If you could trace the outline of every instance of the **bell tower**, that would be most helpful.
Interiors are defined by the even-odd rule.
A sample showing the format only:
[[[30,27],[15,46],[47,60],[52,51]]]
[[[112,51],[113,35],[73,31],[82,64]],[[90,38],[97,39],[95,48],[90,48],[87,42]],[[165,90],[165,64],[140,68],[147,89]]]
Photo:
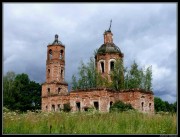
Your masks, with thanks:
[[[54,42],[50,45],[46,46],[49,48],[47,48],[47,52],[46,69],[46,82],[49,83],[50,83],[54,81],[55,82],[59,82],[63,83],[64,82],[65,66],[65,46],[58,40],[58,36],[56,33]]]
[[[104,45],[103,43],[100,47],[97,51],[97,52],[95,56],[96,67],[98,71],[99,72],[100,72],[103,77],[107,77],[109,81],[111,81],[110,74],[112,70],[113,72],[115,65],[115,63],[117,59],[121,59],[123,60],[124,55],[119,48],[119,47],[114,44],[113,39],[113,32],[112,34],[111,29],[112,19],[110,22],[110,26],[108,30],[105,30],[104,35],[103,33],[104,37]]]
[[[47,47],[47,51],[46,70],[46,81],[42,86],[42,110],[50,111],[54,110],[54,111],[58,109],[58,105],[60,105],[60,103],[58,103],[58,100],[60,100],[60,97],[68,94],[68,85],[65,81],[65,47],[62,43],[62,42],[58,40],[58,36],[56,33],[55,38],[55,39],[53,43],[48,45]]]

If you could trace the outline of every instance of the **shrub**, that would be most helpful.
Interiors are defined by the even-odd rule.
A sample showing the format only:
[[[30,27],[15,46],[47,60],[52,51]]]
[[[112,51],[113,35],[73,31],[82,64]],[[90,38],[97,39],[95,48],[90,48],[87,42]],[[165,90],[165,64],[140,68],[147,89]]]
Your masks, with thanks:
[[[64,107],[63,111],[66,112],[70,112],[71,110],[70,103],[66,103],[65,105],[64,103]]]
[[[118,101],[114,103],[110,108],[110,112],[115,111],[119,112],[126,111],[131,109],[135,109],[130,105],[132,104],[125,104],[125,103],[121,101]]]

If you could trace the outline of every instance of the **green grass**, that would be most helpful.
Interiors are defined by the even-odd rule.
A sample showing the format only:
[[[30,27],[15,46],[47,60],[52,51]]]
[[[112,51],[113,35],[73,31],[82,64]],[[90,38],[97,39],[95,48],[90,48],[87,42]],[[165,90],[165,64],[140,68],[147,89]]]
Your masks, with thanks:
[[[127,112],[123,112],[119,113],[115,112],[111,113],[99,113],[89,112],[75,113],[55,112],[51,112],[47,113],[43,112],[29,112],[20,114],[13,112],[3,112],[3,134],[177,134],[177,122],[176,124],[177,119],[176,114],[170,114],[164,115],[156,114],[152,115],[139,113],[135,111],[129,111]]]

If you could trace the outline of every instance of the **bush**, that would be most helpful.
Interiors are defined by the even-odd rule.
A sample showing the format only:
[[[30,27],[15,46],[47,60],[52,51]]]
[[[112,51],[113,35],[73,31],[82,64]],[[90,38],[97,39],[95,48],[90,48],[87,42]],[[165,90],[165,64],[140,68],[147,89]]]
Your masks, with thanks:
[[[64,103],[64,107],[63,111],[66,112],[70,112],[71,110],[70,103],[66,103],[65,105]]]
[[[114,103],[110,108],[110,112],[114,111],[119,112],[126,111],[131,109],[135,109],[130,105],[132,104],[125,104],[125,103],[121,101],[118,101]]]

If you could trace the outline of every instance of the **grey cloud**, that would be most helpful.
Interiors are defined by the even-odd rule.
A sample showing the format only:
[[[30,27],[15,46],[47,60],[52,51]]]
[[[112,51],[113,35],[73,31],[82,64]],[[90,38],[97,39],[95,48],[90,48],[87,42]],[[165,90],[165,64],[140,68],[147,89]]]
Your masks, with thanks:
[[[76,4],[59,3],[55,4],[4,4],[3,21],[3,68],[4,74],[11,69],[17,73],[27,73],[31,79],[41,83],[45,81],[45,71],[47,44],[54,42],[54,35],[58,34],[61,41],[66,46],[66,69],[65,74],[67,83],[71,82],[71,78],[73,74],[77,74],[80,61],[87,62],[93,55],[94,50],[100,47],[103,42],[103,32],[109,28],[109,22],[111,18],[113,20],[111,29],[114,35],[114,43],[119,46],[124,55],[124,65],[130,67],[134,59],[135,59],[140,66],[151,65],[155,68],[154,74],[164,70],[161,76],[157,75],[153,75],[153,87],[155,95],[162,97],[166,100],[173,102],[176,100],[177,64],[176,58],[177,54],[176,50],[177,40],[176,36],[177,22],[176,4],[141,4],[118,3],[114,4],[108,3],[101,4],[97,3],[89,4]]]

